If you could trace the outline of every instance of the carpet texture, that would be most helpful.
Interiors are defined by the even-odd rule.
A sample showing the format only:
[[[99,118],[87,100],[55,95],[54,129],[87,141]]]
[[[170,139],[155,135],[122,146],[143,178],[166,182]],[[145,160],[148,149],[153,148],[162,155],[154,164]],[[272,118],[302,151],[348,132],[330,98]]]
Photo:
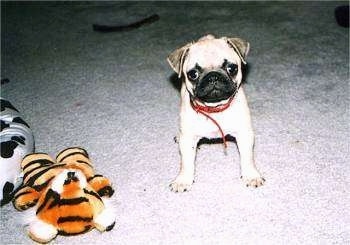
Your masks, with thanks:
[[[100,233],[94,230],[86,234],[72,237],[58,236],[53,243],[62,244],[345,244],[350,243],[349,142],[350,135],[349,84],[349,29],[337,25],[334,13],[335,8],[348,2],[88,2],[1,3],[1,78],[7,78],[11,81],[1,86],[1,95],[11,101],[21,112],[33,131],[36,142],[36,150],[54,155],[66,147],[78,145],[88,149],[97,172],[111,179],[116,190],[112,200],[117,212],[117,226],[110,232]],[[195,182],[190,192],[174,194],[170,191],[168,185],[177,174],[179,166],[178,146],[173,139],[178,133],[179,109],[179,86],[166,60],[167,55],[176,48],[211,32],[218,36],[236,36],[250,41],[251,51],[247,58],[249,65],[244,86],[249,102],[256,136],[255,153],[258,168],[266,179],[265,185],[257,189],[246,188],[240,179],[239,156],[236,145],[231,142],[226,155],[221,144],[203,144],[198,151]],[[0,240],[2,244],[31,244],[21,223],[20,214],[9,204],[1,208]],[[92,24],[126,24],[149,16],[155,13],[161,18],[153,23],[128,32],[100,33],[92,31]]]

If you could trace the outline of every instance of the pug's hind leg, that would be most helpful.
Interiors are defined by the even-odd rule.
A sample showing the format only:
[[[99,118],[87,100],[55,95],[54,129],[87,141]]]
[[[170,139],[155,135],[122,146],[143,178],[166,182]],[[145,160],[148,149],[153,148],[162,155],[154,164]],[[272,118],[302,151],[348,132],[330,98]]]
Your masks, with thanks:
[[[195,160],[198,140],[196,137],[188,136],[184,135],[180,135],[179,140],[179,147],[181,158],[181,165],[180,172],[173,182],[170,185],[171,190],[175,192],[183,192],[189,190],[194,181]]]

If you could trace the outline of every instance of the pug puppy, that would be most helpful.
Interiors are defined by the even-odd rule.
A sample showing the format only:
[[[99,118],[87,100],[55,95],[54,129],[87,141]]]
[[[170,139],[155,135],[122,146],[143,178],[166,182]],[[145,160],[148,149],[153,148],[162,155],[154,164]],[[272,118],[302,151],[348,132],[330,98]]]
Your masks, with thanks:
[[[201,138],[216,138],[221,137],[226,147],[225,136],[230,135],[235,137],[240,155],[241,177],[247,186],[260,187],[265,181],[255,166],[253,153],[254,137],[249,109],[244,91],[241,85],[242,79],[242,66],[246,64],[246,57],[249,51],[249,43],[239,38],[230,38],[226,37],[216,38],[212,35],[207,35],[174,51],[168,56],[167,60],[173,69],[183,81],[181,91],[180,128],[178,140],[181,159],[181,165],[180,172],[170,186],[171,190],[175,192],[183,192],[189,190],[194,181],[195,161],[197,145]]]

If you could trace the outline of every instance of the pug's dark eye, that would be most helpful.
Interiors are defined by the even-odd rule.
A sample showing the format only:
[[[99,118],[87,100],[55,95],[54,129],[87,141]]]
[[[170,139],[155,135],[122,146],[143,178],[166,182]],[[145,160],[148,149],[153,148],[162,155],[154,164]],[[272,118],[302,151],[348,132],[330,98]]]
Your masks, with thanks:
[[[199,77],[199,71],[197,69],[193,69],[187,72],[187,77],[190,79],[188,80],[194,81],[198,79]]]
[[[227,65],[226,69],[228,73],[228,74],[232,76],[236,74],[238,70],[238,66],[235,64],[231,63]]]

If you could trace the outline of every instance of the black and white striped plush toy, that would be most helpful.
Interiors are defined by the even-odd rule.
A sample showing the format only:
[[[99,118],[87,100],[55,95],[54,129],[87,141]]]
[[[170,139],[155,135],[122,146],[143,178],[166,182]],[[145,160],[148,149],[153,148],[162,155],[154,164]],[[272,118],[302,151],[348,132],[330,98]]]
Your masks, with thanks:
[[[21,162],[24,156],[34,151],[34,138],[31,130],[27,123],[22,119],[20,114],[16,108],[8,101],[2,98],[1,99],[1,112],[0,116],[1,124],[0,138],[1,146],[0,150],[1,154],[0,161],[0,204],[1,206],[11,201],[15,190],[21,184],[22,180],[20,176],[21,170]]]

